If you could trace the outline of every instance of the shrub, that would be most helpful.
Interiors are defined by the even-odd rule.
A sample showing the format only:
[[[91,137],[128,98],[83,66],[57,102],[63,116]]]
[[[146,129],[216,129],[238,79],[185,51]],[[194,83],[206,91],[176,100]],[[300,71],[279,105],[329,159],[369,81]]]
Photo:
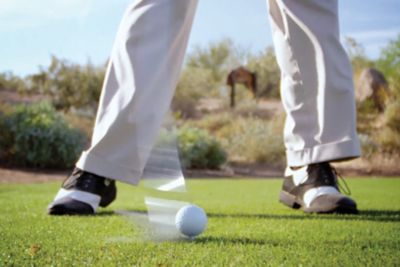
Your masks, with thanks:
[[[205,116],[204,116],[199,120],[190,121],[186,122],[187,124],[192,125],[197,128],[204,129],[208,131],[210,133],[214,133],[218,131],[220,129],[228,124],[230,124],[232,119],[232,115],[231,114],[227,112],[222,112],[224,113],[219,113],[209,114]]]
[[[241,53],[240,48],[236,47],[233,42],[229,39],[223,39],[216,42],[211,43],[206,47],[196,47],[187,57],[187,66],[193,68],[198,68],[210,71],[211,75],[208,82],[220,83],[225,81],[225,78],[229,71],[240,64],[241,58],[242,57]]]
[[[394,40],[390,41],[388,45],[381,50],[381,53],[376,65],[378,69],[380,69],[383,73],[387,79],[390,87],[393,94],[392,98],[393,97],[397,98],[397,102],[400,98],[400,33]]]
[[[47,102],[43,102],[29,106],[21,105],[17,106],[10,112],[1,116],[0,121],[0,146],[2,153],[0,154],[1,160],[8,163],[16,166],[57,168],[64,167],[71,167],[79,155],[86,141],[85,137],[80,131],[73,129],[67,124],[62,116],[56,112],[54,108]]]
[[[400,103],[397,101],[393,101],[395,102],[390,103],[387,107],[384,114],[386,122],[386,125],[390,127],[392,129],[400,133]]]
[[[22,91],[25,87],[26,86],[24,80],[10,72],[3,72],[5,73],[0,73],[0,90],[7,90],[18,91]]]
[[[207,131],[192,127],[185,126],[180,129],[178,133],[179,141],[179,149],[181,154],[182,160],[182,165],[186,168],[207,168],[214,169],[218,168],[226,162],[227,158],[227,154],[219,143],[207,133]]]
[[[278,98],[280,94],[279,90],[280,78],[280,70],[275,57],[275,53],[272,47],[268,47],[266,50],[254,56],[250,56],[247,66],[251,71],[256,71],[257,75],[257,79],[258,89],[257,95],[260,97],[271,97]]]
[[[365,134],[360,134],[358,135],[362,151],[362,156],[367,159],[371,159],[373,155],[374,155],[378,152],[380,147],[369,135]]]
[[[59,59],[52,55],[50,67],[26,78],[29,86],[26,90],[45,93],[51,96],[51,100],[55,107],[67,111],[71,109],[71,108],[87,110],[91,114],[95,114],[105,72],[105,66],[94,66],[89,62],[84,65],[80,65],[72,63],[66,60]]]
[[[377,132],[374,138],[376,141],[380,146],[382,152],[390,154],[398,154],[400,150],[400,137],[399,132],[388,127],[383,128]]]
[[[376,117],[378,115],[379,111],[377,107],[372,98],[370,98],[358,103],[357,104],[357,113],[361,115],[359,116],[370,116],[372,115]]]
[[[195,117],[196,113],[196,107],[200,98],[205,95],[212,90],[212,85],[210,82],[210,71],[204,69],[192,67],[186,67],[182,73],[181,77],[177,86],[174,97],[172,103],[172,111],[179,112],[181,117],[186,118]]]
[[[237,118],[231,121],[232,123],[224,127],[219,131],[216,134],[224,147],[228,152],[231,160],[235,161],[269,163],[276,166],[280,166],[284,164],[285,156],[282,134],[283,121],[279,118],[272,121],[268,121],[258,118],[251,117],[247,118]]]

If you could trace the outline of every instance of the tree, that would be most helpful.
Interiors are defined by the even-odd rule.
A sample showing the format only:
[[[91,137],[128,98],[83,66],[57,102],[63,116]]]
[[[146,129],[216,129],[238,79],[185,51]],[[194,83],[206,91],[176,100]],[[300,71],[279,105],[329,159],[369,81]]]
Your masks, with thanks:
[[[211,72],[212,82],[219,83],[225,80],[227,73],[232,69],[240,65],[241,65],[240,58],[240,49],[234,46],[233,42],[229,39],[224,39],[218,42],[212,43],[206,48],[197,47],[187,58],[187,66],[193,68],[198,68],[207,69]]]
[[[379,69],[383,72],[385,76],[388,81],[390,87],[396,98],[399,99],[400,97],[400,33],[396,39],[391,41],[386,47],[381,50],[380,56],[376,64]]]
[[[3,72],[5,73],[0,73],[0,90],[10,90],[14,91],[23,92],[26,87],[24,80],[19,77],[15,75],[11,72]]]
[[[353,69],[354,72],[357,73],[361,72],[363,69],[371,67],[374,65],[373,62],[366,55],[364,47],[352,37],[345,37],[345,42],[347,50]]]
[[[44,92],[51,95],[53,103],[58,109],[68,110],[71,108],[82,109],[80,108],[90,109],[92,114],[96,111],[105,71],[104,66],[96,67],[89,62],[83,66],[71,63],[65,60],[61,60],[52,55],[51,63],[47,70],[42,71],[38,74],[30,77],[36,87],[40,87]]]

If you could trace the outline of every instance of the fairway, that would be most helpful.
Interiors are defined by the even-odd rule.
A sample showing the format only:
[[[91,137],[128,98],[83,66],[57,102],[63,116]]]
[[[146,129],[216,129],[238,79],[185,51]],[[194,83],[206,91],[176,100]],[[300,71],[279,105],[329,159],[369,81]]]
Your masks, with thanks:
[[[187,181],[190,192],[189,199],[205,209],[209,218],[208,228],[204,233],[193,241],[179,241],[159,242],[149,240],[136,225],[125,216],[114,214],[115,210],[145,211],[144,198],[147,191],[118,183],[118,199],[110,207],[102,210],[97,216],[53,217],[46,215],[46,207],[60,186],[58,182],[39,184],[0,184],[0,266],[400,266],[400,179],[388,178],[353,178],[346,180],[352,191],[352,197],[357,200],[360,211],[360,215],[309,215],[285,207],[277,201],[282,180],[274,179],[215,179],[192,179]]]

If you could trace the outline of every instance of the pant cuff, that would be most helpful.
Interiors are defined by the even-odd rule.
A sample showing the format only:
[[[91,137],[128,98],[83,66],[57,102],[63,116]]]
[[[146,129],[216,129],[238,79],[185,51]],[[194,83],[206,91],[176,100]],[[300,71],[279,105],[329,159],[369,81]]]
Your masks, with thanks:
[[[287,162],[288,166],[302,166],[315,163],[331,161],[337,161],[351,159],[359,157],[361,154],[360,144],[358,139],[353,139],[344,141],[325,144],[315,146],[311,148],[306,148],[298,151],[290,150],[286,150]]]
[[[128,167],[110,162],[106,159],[93,153],[83,152],[80,158],[76,164],[76,167],[91,173],[111,179],[117,180],[126,183],[136,185],[139,183],[142,173],[143,172]]]

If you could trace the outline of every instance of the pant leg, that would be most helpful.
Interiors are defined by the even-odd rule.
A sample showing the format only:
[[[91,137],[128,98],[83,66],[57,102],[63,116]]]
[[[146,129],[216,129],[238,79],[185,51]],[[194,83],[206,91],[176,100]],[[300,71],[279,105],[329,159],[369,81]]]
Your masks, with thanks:
[[[338,18],[338,0],[268,0],[270,18],[277,60],[281,70],[281,98],[287,115],[285,124],[284,135],[288,166],[297,166],[326,161],[334,161],[357,157],[361,154],[356,131],[356,123],[354,91],[351,66],[346,53],[340,42]]]
[[[83,153],[77,163],[77,167],[93,173],[129,183],[136,184],[139,180],[164,116],[168,109],[179,77],[197,4],[197,0],[135,0],[128,8],[123,18],[118,31],[108,67],[101,97],[90,148]]]

